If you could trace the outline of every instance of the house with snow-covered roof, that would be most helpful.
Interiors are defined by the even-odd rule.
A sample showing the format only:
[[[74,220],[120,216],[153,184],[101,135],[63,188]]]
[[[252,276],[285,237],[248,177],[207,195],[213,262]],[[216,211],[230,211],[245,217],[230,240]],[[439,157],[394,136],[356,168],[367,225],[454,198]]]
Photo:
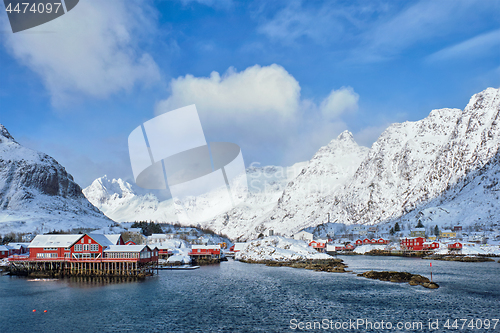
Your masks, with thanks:
[[[426,229],[424,228],[415,228],[410,231],[410,237],[425,237]]]
[[[165,242],[168,238],[169,237],[165,234],[153,234],[147,237],[147,244],[153,244]]]
[[[292,237],[296,240],[303,240],[309,242],[313,241],[314,237],[315,236],[311,233],[306,231],[301,231],[297,233]]]
[[[9,255],[9,249],[8,247],[4,245],[0,245],[0,259],[7,258]]]
[[[456,233],[456,232],[449,229],[445,230],[442,230],[440,233],[440,237],[443,238],[455,238],[457,234]]]
[[[218,244],[216,245],[192,245],[191,250],[189,253],[189,256],[196,259],[220,259],[221,251],[220,245]]]

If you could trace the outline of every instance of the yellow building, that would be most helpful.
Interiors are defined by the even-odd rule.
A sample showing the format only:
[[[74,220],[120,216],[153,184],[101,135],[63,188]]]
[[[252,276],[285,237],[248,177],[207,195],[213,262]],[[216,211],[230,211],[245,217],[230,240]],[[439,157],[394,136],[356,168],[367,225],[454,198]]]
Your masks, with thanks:
[[[410,231],[410,237],[426,237],[425,234],[425,228],[416,228]]]
[[[451,230],[443,230],[442,232],[441,230],[440,237],[443,238],[455,238],[456,236],[456,232],[455,232]]]
[[[428,239],[429,240],[434,241],[438,238],[434,235],[432,236],[427,237]]]

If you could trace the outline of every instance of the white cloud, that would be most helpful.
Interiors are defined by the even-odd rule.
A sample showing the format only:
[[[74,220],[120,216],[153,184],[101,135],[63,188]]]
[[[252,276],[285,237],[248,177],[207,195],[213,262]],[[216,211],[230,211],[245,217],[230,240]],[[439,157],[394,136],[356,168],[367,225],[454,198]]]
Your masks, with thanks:
[[[246,118],[258,115],[275,115],[281,118],[289,118],[298,112],[300,102],[300,87],[298,82],[281,66],[275,64],[263,67],[256,65],[239,72],[231,68],[222,76],[217,72],[212,72],[209,77],[195,77],[191,75],[182,76],[171,81],[171,95],[167,100],[161,101],[157,107],[157,114],[195,103],[198,109],[206,110],[234,119],[234,116]]]
[[[338,90],[332,90],[330,94],[323,101],[320,106],[320,110],[323,115],[326,119],[334,119],[339,117],[342,113],[347,112],[353,112],[357,110],[358,106],[359,95],[350,87],[344,87]]]
[[[98,1],[98,0],[81,1],[73,10],[53,21],[27,31],[14,34],[8,34],[5,40],[6,47],[19,61],[40,75],[51,95],[54,104],[64,103],[73,97],[82,95],[98,98],[103,98],[122,90],[130,90],[136,84],[140,82],[150,83],[159,80],[160,74],[157,66],[150,54],[139,51],[138,40],[154,32],[155,13],[145,2],[130,0],[124,1],[114,0]]]
[[[381,18],[368,30],[363,33],[362,37],[364,41],[354,52],[353,60],[376,61],[383,61],[394,57],[415,45],[424,44],[446,38],[452,35],[467,33],[480,22],[486,20],[485,16],[499,9],[498,3],[478,0],[458,0],[454,2],[421,0],[417,2],[412,2],[410,6],[388,19]]]
[[[171,96],[157,104],[156,115],[192,104],[196,105],[208,141],[228,141],[237,143],[244,149],[244,156],[250,156],[250,160],[259,156],[275,156],[277,163],[291,163],[298,160],[310,158],[320,146],[326,144],[347,127],[340,117],[346,113],[356,110],[359,96],[350,87],[333,90],[319,105],[310,100],[302,98],[300,94],[301,88],[296,79],[281,66],[275,64],[268,66],[255,65],[239,72],[231,68],[222,75],[213,71],[209,77],[195,77],[191,75],[182,76],[171,81]]]

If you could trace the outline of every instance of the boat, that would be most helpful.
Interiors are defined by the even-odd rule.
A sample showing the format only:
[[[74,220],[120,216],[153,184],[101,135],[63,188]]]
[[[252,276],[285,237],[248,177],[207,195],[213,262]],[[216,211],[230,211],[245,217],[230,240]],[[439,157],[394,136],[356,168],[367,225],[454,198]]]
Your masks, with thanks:
[[[180,266],[159,266],[158,269],[163,270],[191,270],[200,268],[200,266],[182,265]]]

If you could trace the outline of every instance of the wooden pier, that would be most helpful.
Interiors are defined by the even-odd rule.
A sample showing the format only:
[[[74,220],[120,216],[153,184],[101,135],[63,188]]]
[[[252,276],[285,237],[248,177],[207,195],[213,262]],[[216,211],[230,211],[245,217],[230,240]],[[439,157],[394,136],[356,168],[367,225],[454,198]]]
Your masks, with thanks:
[[[104,260],[89,260],[85,261],[81,260],[25,260],[11,261],[10,270],[10,274],[15,275],[38,277],[52,277],[75,276],[115,277],[138,277],[140,278],[153,275],[154,271],[158,267],[157,262],[151,262],[143,263],[133,260]]]

